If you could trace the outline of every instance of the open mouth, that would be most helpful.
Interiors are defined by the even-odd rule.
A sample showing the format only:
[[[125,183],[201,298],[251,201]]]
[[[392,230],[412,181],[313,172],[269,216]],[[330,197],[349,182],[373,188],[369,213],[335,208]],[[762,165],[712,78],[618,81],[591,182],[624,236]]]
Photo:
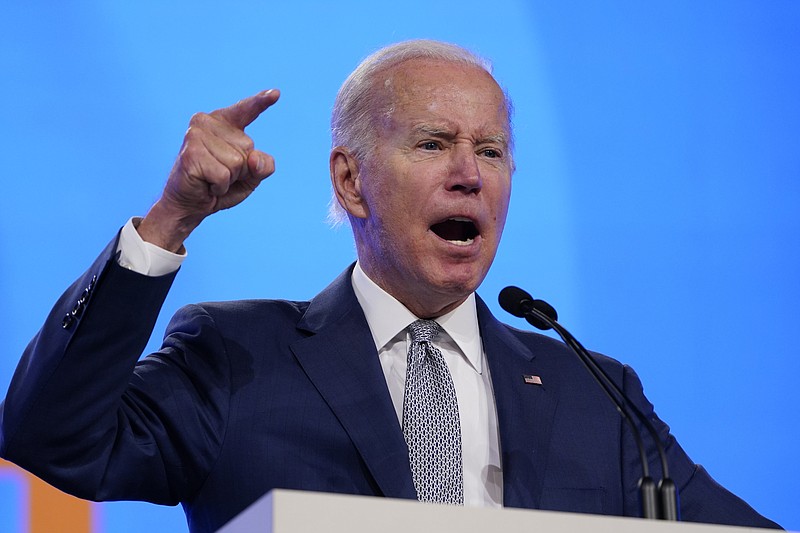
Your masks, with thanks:
[[[430,228],[437,236],[452,243],[465,246],[471,244],[479,234],[478,229],[473,221],[467,218],[461,217],[454,217],[432,225]]]

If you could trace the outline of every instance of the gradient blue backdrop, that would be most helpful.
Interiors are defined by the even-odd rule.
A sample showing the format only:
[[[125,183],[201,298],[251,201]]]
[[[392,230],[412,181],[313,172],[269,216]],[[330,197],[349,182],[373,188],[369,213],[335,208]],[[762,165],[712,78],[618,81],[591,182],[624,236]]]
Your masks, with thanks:
[[[349,230],[326,228],[328,117],[336,89],[359,60],[379,46],[407,38],[426,37],[455,41],[493,59],[497,76],[510,91],[516,106],[517,164],[511,214],[498,258],[480,293],[491,303],[505,284],[518,284],[555,304],[563,321],[587,346],[635,366],[650,397],[690,455],[727,486],[786,527],[800,530],[797,331],[800,259],[800,3],[793,1],[564,2],[448,3],[297,2],[3,1],[0,5],[0,140],[3,202],[0,211],[0,351],[0,389],[5,391],[18,357],[61,291],[84,269],[130,215],[143,214],[158,195],[192,112],[219,108],[264,88],[280,87],[283,98],[248,130],[259,146],[275,155],[278,171],[242,206],[208,220],[188,241],[189,257],[165,306],[150,348],[156,348],[165,322],[178,306],[194,301],[248,297],[309,298],[355,258]],[[181,510],[138,503],[96,505],[97,530],[107,532],[186,530]],[[21,530],[23,522],[15,476],[0,475],[0,530]]]

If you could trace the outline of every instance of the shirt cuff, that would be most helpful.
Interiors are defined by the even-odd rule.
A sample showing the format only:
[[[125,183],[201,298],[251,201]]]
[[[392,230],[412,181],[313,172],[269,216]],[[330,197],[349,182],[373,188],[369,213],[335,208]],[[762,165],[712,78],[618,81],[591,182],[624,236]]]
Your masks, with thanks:
[[[135,229],[142,217],[133,217],[122,228],[117,248],[118,256],[117,262],[120,266],[141,274],[154,277],[169,274],[178,270],[186,256],[185,249],[183,254],[176,254],[144,241]]]

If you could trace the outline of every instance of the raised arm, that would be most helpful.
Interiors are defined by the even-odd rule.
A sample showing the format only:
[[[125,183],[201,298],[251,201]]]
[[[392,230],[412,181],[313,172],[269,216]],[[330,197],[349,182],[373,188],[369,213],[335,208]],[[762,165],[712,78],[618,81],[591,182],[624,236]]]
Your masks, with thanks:
[[[168,365],[166,355],[149,366],[163,367],[161,372],[149,372],[146,380],[133,371],[150,335],[175,273],[150,277],[119,265],[117,239],[109,244],[87,271],[64,292],[23,354],[4,401],[0,405],[0,454],[67,492],[89,499],[142,499],[163,503],[176,503],[197,485],[224,428],[226,364],[217,345],[190,353],[179,346],[165,349],[180,364]],[[161,197],[137,227],[143,239],[169,251],[179,251],[185,238],[206,216],[241,203],[274,169],[273,157],[257,149],[243,129],[279,98],[278,90],[260,92],[231,106],[193,116],[182,146]],[[184,411],[170,410],[181,393],[190,398],[204,388],[214,392],[185,403]],[[207,330],[207,317],[183,315],[185,328]],[[208,335],[203,342],[219,343],[213,335]],[[200,443],[191,437],[199,433],[206,436]]]

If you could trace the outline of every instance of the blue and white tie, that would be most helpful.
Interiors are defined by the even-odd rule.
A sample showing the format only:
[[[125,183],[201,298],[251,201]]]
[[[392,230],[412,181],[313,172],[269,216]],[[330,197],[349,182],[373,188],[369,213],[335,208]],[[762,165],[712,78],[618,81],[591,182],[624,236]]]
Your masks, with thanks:
[[[403,402],[403,432],[408,448],[413,480],[420,501],[463,505],[463,477],[461,436],[459,414],[455,388],[448,368],[441,352],[433,343],[441,330],[440,324],[431,320],[417,320],[408,327],[411,336]]]

